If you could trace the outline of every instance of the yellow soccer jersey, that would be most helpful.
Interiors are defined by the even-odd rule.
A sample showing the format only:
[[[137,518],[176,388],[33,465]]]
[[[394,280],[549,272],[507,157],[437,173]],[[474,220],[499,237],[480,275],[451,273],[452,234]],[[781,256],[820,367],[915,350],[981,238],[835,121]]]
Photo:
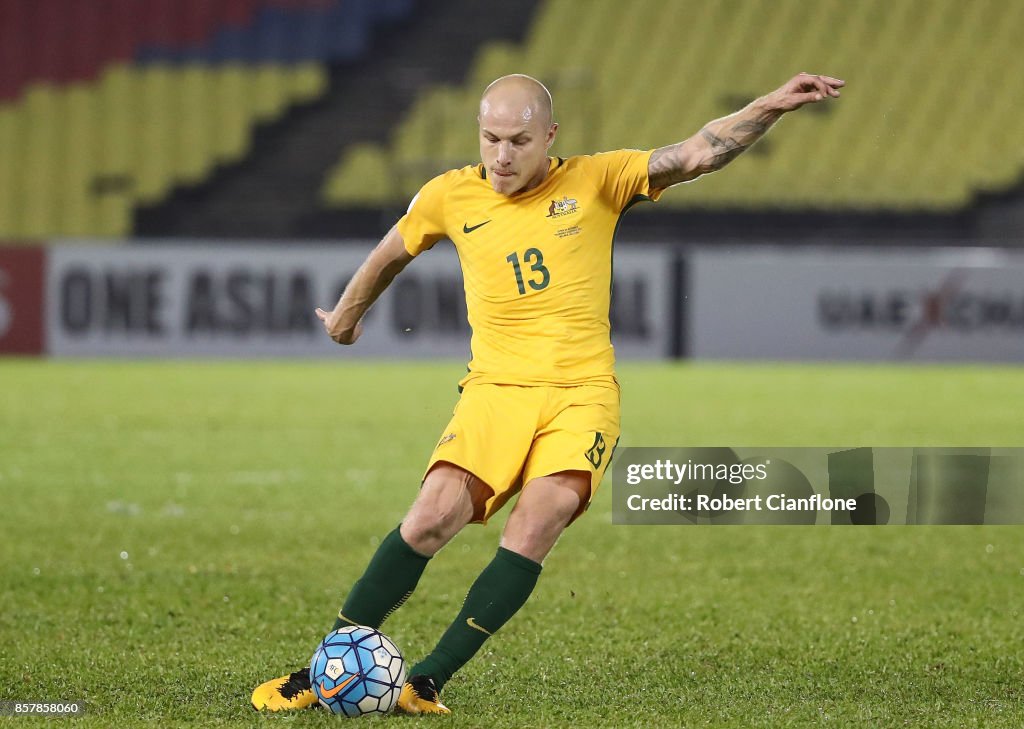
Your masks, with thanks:
[[[550,160],[548,174],[537,188],[508,197],[493,191],[482,164],[443,173],[423,186],[397,225],[407,250],[414,257],[444,237],[454,241],[463,271],[468,317],[472,330],[472,359],[462,385],[479,382],[518,385],[577,385],[587,383],[614,383],[614,354],[610,339],[609,316],[613,237],[622,213],[635,201],[659,198],[662,190],[649,187],[648,162],[651,152],[629,150]]]

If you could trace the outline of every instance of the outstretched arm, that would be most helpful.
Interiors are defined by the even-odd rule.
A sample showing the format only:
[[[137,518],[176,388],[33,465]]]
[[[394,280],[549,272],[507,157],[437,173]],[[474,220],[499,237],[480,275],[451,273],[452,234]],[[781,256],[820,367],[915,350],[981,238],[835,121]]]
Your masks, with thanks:
[[[703,174],[713,172],[723,167],[756,142],[784,113],[795,110],[808,103],[816,103],[830,97],[838,97],[845,82],[833,77],[800,73],[777,90],[755,100],[738,112],[708,123],[695,135],[679,143],[655,150],[650,157],[648,171],[651,188],[664,188],[680,182],[692,180]]]
[[[413,258],[405,249],[404,242],[396,227],[392,228],[370,254],[351,279],[333,311],[329,312],[318,308],[315,313],[323,323],[328,335],[339,344],[353,344],[361,334],[362,328],[360,321],[370,307],[393,280]]]

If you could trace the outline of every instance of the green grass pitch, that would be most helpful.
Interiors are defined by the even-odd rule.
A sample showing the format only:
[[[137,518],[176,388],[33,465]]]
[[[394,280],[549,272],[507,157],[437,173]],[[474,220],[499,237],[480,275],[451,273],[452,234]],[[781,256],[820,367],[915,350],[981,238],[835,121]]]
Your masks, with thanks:
[[[380,537],[400,520],[416,489],[422,467],[455,402],[461,363],[53,362],[0,361],[0,700],[86,700],[91,714],[74,726],[335,726],[341,719],[316,710],[289,716],[259,716],[247,705],[250,690],[259,681],[302,665],[332,622],[346,587],[359,575]],[[444,691],[450,719],[388,717],[364,722],[456,727],[1024,726],[1021,649],[1024,644],[1024,527],[623,527],[610,524],[610,485],[607,480],[589,514],[569,530],[550,557],[530,603]],[[987,445],[1024,446],[1024,370],[1010,368],[771,365],[628,365],[622,365],[624,445]],[[503,518],[486,527],[470,527],[431,563],[417,593],[384,627],[413,661],[430,648],[459,607],[468,585],[494,552]],[[1,719],[25,727],[43,720]]]

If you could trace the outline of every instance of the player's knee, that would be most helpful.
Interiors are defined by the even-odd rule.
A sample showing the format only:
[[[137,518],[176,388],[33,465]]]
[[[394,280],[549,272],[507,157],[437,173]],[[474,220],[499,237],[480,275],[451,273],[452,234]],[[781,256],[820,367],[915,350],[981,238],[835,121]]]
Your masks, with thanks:
[[[532,527],[506,530],[501,539],[501,547],[539,563],[542,563],[557,541],[562,531],[560,527],[549,525],[545,528],[539,525]]]
[[[473,515],[473,503],[460,478],[445,478],[445,474],[432,471],[423,485],[419,495],[401,527],[402,538],[414,549],[423,554],[432,555],[449,541],[469,522]]]
[[[446,543],[445,532],[436,524],[429,523],[410,515],[402,523],[400,530],[403,539],[415,551],[425,556],[432,556]]]
[[[432,556],[449,542],[470,520],[470,513],[459,510],[442,512],[427,516],[419,516],[411,514],[402,522],[401,533],[403,538],[415,551],[426,556]]]
[[[510,517],[502,537],[501,546],[540,563],[554,546],[569,520],[569,515],[547,510],[531,510],[517,509]]]
[[[533,525],[539,525],[546,530],[549,526],[561,530],[587,505],[590,495],[590,478],[588,473],[576,471],[567,471],[561,473],[536,479],[527,485],[516,507],[517,511],[524,512],[524,522]]]
[[[583,477],[575,472],[567,472],[531,481],[525,489],[510,517],[502,538],[502,546],[537,562],[541,562],[551,550],[564,530],[586,505],[589,495],[589,485]]]

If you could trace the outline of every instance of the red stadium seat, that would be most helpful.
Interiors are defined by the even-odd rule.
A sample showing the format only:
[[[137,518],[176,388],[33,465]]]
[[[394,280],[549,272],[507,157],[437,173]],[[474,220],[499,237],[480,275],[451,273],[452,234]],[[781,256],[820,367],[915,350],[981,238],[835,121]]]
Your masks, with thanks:
[[[29,4],[18,0],[0,0],[0,17],[4,18],[0,26],[0,103],[11,100],[16,96],[28,74],[28,46],[30,45],[29,22],[30,9]]]
[[[89,2],[89,0],[75,0],[67,12],[73,32],[71,41],[67,46],[67,64],[60,80],[66,82],[84,81],[93,78],[98,72],[106,59],[103,47],[106,3]]]
[[[131,58],[141,39],[140,23],[142,4],[136,0],[101,0],[104,10],[104,33],[103,50],[107,55],[106,62],[126,61]]]

